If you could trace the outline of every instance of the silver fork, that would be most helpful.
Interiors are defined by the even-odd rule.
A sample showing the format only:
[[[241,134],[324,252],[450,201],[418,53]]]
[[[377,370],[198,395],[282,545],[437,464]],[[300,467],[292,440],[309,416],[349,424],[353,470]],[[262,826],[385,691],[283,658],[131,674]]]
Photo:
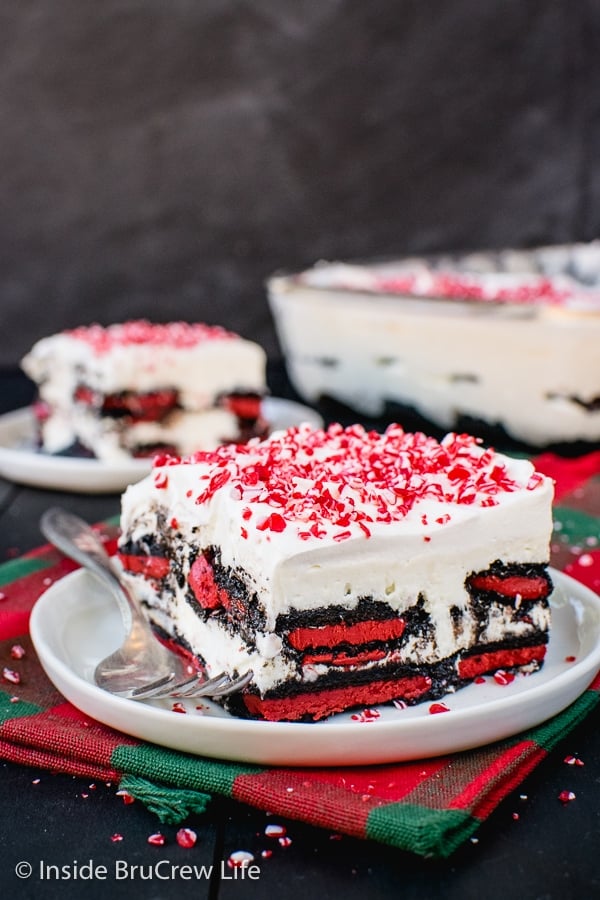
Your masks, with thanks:
[[[118,568],[108,554],[96,532],[82,519],[58,507],[52,507],[41,516],[40,529],[47,540],[94,575],[110,588],[117,602],[125,626],[126,638],[120,648],[98,663],[94,673],[94,680],[98,686],[114,694],[136,700],[169,697],[193,697],[206,696],[218,699],[240,690],[250,682],[253,675],[252,671],[232,680],[225,672],[204,681],[197,672],[190,676],[188,664],[180,657],[163,646],[154,635],[137,599],[124,582]]]

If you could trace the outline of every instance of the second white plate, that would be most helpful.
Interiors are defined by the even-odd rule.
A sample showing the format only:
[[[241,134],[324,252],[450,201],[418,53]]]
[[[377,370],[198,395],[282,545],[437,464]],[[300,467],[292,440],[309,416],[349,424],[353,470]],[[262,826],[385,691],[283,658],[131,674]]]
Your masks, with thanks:
[[[44,593],[33,608],[30,633],[43,668],[61,693],[84,713],[131,736],[177,750],[217,758],[272,765],[331,766],[373,764],[431,757],[480,746],[531,728],[563,710],[587,688],[600,668],[600,598],[580,583],[559,572],[551,571],[555,589],[551,599],[553,620],[547,656],[543,668],[533,675],[518,675],[510,684],[501,686],[490,676],[443,699],[451,711],[431,716],[427,702],[401,710],[389,705],[378,707],[376,719],[344,713],[315,724],[277,723],[237,719],[208,701],[186,701],[186,715],[171,711],[172,701],[135,702],[114,696],[95,686],[92,676],[97,662],[121,644],[124,629],[112,595],[86,572],[80,569],[57,582]]]
[[[0,416],[0,476],[12,481],[30,486],[79,493],[102,493],[121,492],[129,485],[145,476],[151,468],[151,461],[147,459],[134,459],[116,463],[109,463],[94,459],[54,456],[38,452],[35,448],[35,423],[32,408],[25,408]],[[321,427],[324,421],[315,410],[296,402],[269,396],[263,400],[262,413],[274,431],[307,422],[316,427]]]

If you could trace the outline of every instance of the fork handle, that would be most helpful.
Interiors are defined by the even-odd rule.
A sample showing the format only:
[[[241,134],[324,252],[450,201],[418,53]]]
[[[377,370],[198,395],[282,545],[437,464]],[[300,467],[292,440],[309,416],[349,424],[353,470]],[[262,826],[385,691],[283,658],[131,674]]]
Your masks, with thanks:
[[[40,529],[47,540],[68,556],[102,580],[113,590],[124,621],[129,630],[133,622],[141,619],[141,614],[122,582],[114,565],[99,537],[87,523],[77,516],[59,507],[52,507],[44,512],[40,520]]]

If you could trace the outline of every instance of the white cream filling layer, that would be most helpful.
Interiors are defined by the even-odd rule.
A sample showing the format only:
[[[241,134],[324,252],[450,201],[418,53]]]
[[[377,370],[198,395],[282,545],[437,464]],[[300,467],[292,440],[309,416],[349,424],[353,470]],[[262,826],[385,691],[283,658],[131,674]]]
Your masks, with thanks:
[[[239,634],[231,634],[217,618],[201,619],[184,597],[184,592],[174,584],[174,596],[165,604],[145,580],[127,575],[128,580],[150,606],[148,614],[151,620],[171,636],[183,638],[192,651],[204,661],[208,675],[213,676],[224,671],[233,677],[253,670],[253,687],[263,694],[286,682],[292,682],[309,684],[330,673],[335,666],[316,663],[303,665],[290,660],[282,652],[282,639],[271,633],[257,632],[255,636],[256,647],[250,647]],[[358,665],[339,667],[340,671],[348,673],[384,667],[391,663],[412,666],[434,665],[460,651],[468,650],[476,644],[482,645],[512,638],[525,638],[539,630],[546,631],[550,624],[550,611],[539,603],[528,604],[531,624],[516,619],[511,605],[491,604],[488,614],[488,622],[477,641],[475,623],[470,609],[465,610],[452,643],[440,647],[437,628],[431,635],[415,636],[402,643],[401,649],[388,652],[384,658]]]
[[[236,417],[226,409],[214,409],[198,412],[175,411],[162,422],[141,422],[124,426],[121,419],[98,418],[93,412],[82,406],[73,408],[68,414],[58,411],[42,424],[41,430],[44,448],[48,453],[58,453],[70,446],[77,440],[89,448],[93,448],[97,459],[109,462],[128,461],[137,448],[145,445],[162,444],[175,447],[181,454],[190,454],[199,448],[212,450],[228,440],[235,440],[238,435],[238,425]]]

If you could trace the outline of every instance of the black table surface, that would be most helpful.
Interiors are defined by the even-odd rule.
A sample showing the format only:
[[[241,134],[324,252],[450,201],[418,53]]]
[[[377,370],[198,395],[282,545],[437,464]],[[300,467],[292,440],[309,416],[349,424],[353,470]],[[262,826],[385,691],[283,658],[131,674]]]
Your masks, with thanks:
[[[193,850],[180,848],[175,841],[176,826],[163,825],[138,802],[126,806],[116,794],[116,786],[99,783],[91,790],[88,780],[0,762],[0,895],[9,898],[86,898],[90,897],[199,898],[304,898],[308,892],[320,900],[342,896],[348,898],[442,898],[449,900],[484,897],[488,900],[567,900],[600,896],[600,715],[598,711],[572,732],[556,750],[500,804],[476,835],[447,860],[424,859],[382,845],[346,837],[335,839],[330,832],[262,812],[229,800],[214,798],[205,814],[191,816],[186,824],[197,832],[198,840]],[[118,514],[120,496],[71,494],[20,486],[0,479],[0,561],[42,544],[38,520],[45,508],[58,503],[93,522]],[[32,388],[17,372],[0,372],[0,413],[28,404]],[[236,878],[220,863],[239,848],[253,852],[259,871],[254,880]],[[292,843],[284,848],[264,837],[267,823],[284,824]],[[271,369],[273,394],[293,396],[281,371]],[[66,866],[71,877],[40,879],[47,866]],[[18,879],[14,867],[23,860],[34,867],[30,879]],[[149,846],[147,837],[158,829],[168,838],[164,847]],[[106,879],[88,879],[89,863],[107,870]],[[183,865],[208,868],[189,879],[181,875]],[[557,797],[564,789],[573,790],[577,799],[564,806]],[[571,767],[563,761],[568,754],[578,754],[585,766]],[[110,841],[115,832],[124,836],[120,843]],[[266,859],[260,855],[266,847],[274,852]]]

